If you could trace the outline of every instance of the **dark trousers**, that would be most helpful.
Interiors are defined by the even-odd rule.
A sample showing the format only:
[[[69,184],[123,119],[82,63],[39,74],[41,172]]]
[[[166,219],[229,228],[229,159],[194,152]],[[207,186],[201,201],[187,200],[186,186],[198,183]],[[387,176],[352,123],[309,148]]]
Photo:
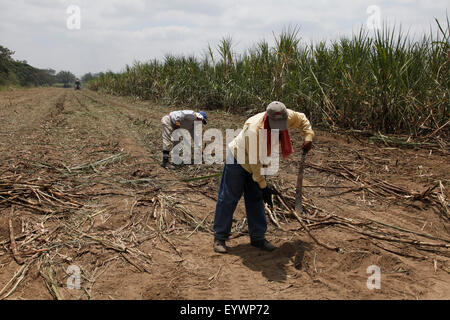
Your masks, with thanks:
[[[222,176],[220,186],[216,207],[214,223],[214,234],[216,239],[224,240],[228,240],[232,226],[233,215],[240,198],[244,194],[245,205],[248,223],[249,233],[251,240],[260,240],[265,239],[265,233],[267,229],[267,224],[263,199],[261,190],[258,184],[254,182],[251,175],[234,159],[234,163],[225,165]]]

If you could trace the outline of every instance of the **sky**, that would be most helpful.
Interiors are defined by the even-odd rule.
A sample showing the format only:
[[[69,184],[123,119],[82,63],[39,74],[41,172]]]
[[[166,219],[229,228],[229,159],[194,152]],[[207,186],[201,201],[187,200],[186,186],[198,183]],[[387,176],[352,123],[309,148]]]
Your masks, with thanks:
[[[23,60],[38,68],[51,68],[57,71],[69,70],[79,76],[89,72],[112,71],[117,72],[136,61],[145,61],[162,58],[167,54],[204,56],[209,44],[214,49],[223,37],[232,37],[235,52],[239,54],[264,39],[273,45],[275,36],[288,26],[298,26],[302,40],[306,44],[323,40],[332,40],[358,32],[362,26],[367,27],[368,23],[396,25],[413,35],[421,35],[430,31],[430,25],[436,30],[434,18],[446,23],[446,14],[449,10],[450,0],[395,0],[389,1],[344,0],[338,1],[316,0],[155,0],[94,0],[0,0],[0,44],[16,52],[14,59]]]

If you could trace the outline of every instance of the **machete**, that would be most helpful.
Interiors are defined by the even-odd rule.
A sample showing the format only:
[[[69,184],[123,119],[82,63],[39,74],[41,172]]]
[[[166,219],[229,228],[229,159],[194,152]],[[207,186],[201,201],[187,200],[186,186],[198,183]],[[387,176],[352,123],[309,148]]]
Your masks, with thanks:
[[[298,214],[303,214],[302,197],[303,174],[306,157],[307,151],[303,150],[302,156],[299,165],[298,172],[296,189],[295,204],[295,211],[291,211],[297,219],[301,225],[307,232],[310,237],[318,244],[330,250],[338,252],[341,250],[337,247],[331,247],[326,244],[321,242],[314,237],[311,233],[308,227],[303,223],[302,218]]]
[[[302,199],[302,195],[303,175],[304,167],[307,151],[303,150],[302,156],[299,165],[298,172],[296,189],[295,204],[295,209],[299,214],[303,213]]]

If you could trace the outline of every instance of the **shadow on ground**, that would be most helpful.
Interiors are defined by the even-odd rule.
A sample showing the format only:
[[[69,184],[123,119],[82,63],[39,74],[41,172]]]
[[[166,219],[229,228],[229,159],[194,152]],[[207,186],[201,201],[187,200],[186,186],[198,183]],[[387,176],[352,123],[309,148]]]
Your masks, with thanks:
[[[262,275],[270,281],[281,282],[286,281],[288,265],[293,264],[296,269],[302,269],[305,252],[311,250],[311,245],[305,242],[296,239],[295,241],[287,242],[282,245],[272,252],[265,252],[252,246],[248,243],[244,244],[240,244],[234,247],[229,247],[228,251],[230,255],[234,255],[242,258],[242,263],[252,271],[262,272]]]

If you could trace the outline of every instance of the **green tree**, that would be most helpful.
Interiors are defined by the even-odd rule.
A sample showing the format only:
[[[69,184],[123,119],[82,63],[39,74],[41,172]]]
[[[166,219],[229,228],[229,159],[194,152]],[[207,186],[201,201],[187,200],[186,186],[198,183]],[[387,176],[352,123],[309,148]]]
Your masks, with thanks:
[[[93,76],[92,73],[89,73],[91,72],[85,74],[81,77],[81,81],[83,82],[87,82],[94,78],[94,74]]]
[[[0,60],[2,60],[11,61],[12,59],[12,54],[13,56],[15,52],[7,48],[0,45]]]
[[[14,51],[0,45],[0,86],[7,85],[34,86],[51,85],[56,82],[55,70],[51,69],[37,69],[28,64],[26,60],[20,61],[13,59]]]
[[[58,82],[60,82],[64,84],[64,87],[66,87],[70,86],[71,83],[75,82],[76,78],[76,76],[69,71],[60,71],[56,76]]]

